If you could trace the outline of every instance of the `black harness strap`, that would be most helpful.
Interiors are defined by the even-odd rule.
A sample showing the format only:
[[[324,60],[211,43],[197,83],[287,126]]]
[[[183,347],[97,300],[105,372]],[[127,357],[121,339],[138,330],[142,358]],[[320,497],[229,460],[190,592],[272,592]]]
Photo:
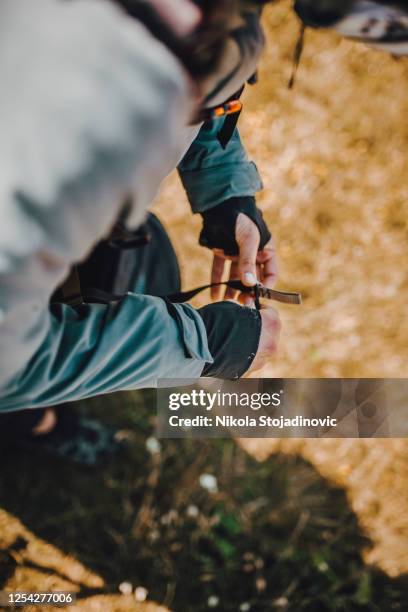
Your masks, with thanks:
[[[229,114],[225,119],[222,127],[217,134],[217,138],[222,148],[225,149],[230,141],[238,122],[242,110],[242,106],[240,110],[233,114]]]
[[[245,85],[222,104],[217,106],[202,109],[192,121],[192,124],[210,121],[224,117],[225,117],[223,124],[217,134],[217,139],[224,150],[230,141],[237,124],[242,111],[243,105],[240,99],[245,87]]]
[[[77,266],[73,266],[66,281],[61,285],[60,290],[63,302],[72,306],[76,306],[80,305],[84,303],[84,301],[81,289],[81,285]],[[53,298],[50,299],[53,301]]]
[[[225,286],[249,295],[253,295],[256,307],[259,311],[261,307],[260,299],[262,298],[276,301],[282,303],[292,305],[300,305],[302,302],[301,294],[293,292],[288,292],[280,291],[266,287],[260,283],[252,287],[245,286],[238,280],[231,280],[223,282],[214,283],[198,287],[188,291],[179,292],[172,294],[159,296],[171,303],[184,303],[190,300],[205,290],[220,286]],[[70,277],[72,282],[64,284],[62,290],[64,303],[74,306],[89,303],[98,303],[105,304],[119,302],[126,296],[126,293],[120,294],[114,294],[106,292],[96,288],[88,288],[82,292],[81,288],[80,281],[76,268],[74,267]]]
[[[209,284],[190,290],[191,291],[180,292],[166,296],[168,300],[174,303],[182,303],[190,300],[204,290],[219,286],[225,286],[247,294],[253,294],[256,306],[260,310],[260,298],[263,298],[276,301],[287,304],[296,305],[300,305],[302,301],[300,293],[278,291],[264,286],[260,283],[252,287],[245,286],[238,280],[232,280],[223,282]]]

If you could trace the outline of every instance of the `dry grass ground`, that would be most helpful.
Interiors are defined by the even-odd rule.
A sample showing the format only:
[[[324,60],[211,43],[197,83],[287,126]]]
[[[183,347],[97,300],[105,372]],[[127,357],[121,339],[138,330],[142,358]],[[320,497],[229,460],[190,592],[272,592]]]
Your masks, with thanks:
[[[0,574],[2,587],[25,589],[73,588],[83,593],[76,610],[158,612],[159,606],[137,603],[116,593],[119,581],[130,577],[135,585],[148,583],[151,597],[181,612],[204,610],[212,588],[229,588],[232,597],[251,582],[252,551],[266,544],[266,566],[259,562],[256,576],[259,601],[251,610],[356,610],[379,611],[404,609],[403,589],[393,578],[408,571],[407,483],[408,449],[406,441],[246,441],[246,449],[263,462],[257,464],[227,444],[222,452],[204,445],[195,463],[196,448],[171,444],[164,453],[160,487],[154,461],[146,457],[144,441],[150,429],[134,416],[138,430],[133,459],[94,477],[28,457],[3,462],[0,503]],[[294,92],[287,89],[298,28],[285,1],[267,11],[268,46],[261,66],[259,86],[247,91],[241,123],[242,136],[263,177],[265,188],[259,199],[273,231],[279,251],[281,288],[301,290],[305,298],[303,309],[280,307],[283,325],[280,355],[264,369],[263,376],[296,377],[406,377],[408,373],[408,322],[405,305],[408,299],[408,81],[408,64],[324,33],[307,32],[305,49]],[[155,208],[168,225],[182,263],[185,288],[208,280],[210,255],[197,245],[200,220],[191,216],[176,176],[170,177]],[[223,486],[215,500],[204,499],[194,482],[201,470],[218,469]],[[200,508],[199,526],[191,533],[177,517],[192,502],[174,494],[178,488]],[[138,412],[137,400],[116,398],[102,402],[105,415]],[[175,575],[181,584],[186,575],[202,599],[195,605],[193,591],[174,592]],[[249,499],[242,499],[232,483],[248,473]],[[240,600],[232,599],[219,609],[236,611]],[[139,508],[151,508],[141,529]],[[175,507],[179,513],[169,522],[159,522]],[[205,523],[207,517],[216,516],[222,525]],[[162,592],[161,575],[172,590]],[[263,600],[263,580],[267,582],[268,600]],[[242,569],[230,568],[231,555]],[[381,570],[373,570],[365,562],[376,563]],[[261,503],[267,496],[265,513]]]
[[[397,60],[326,32],[307,32],[305,47],[294,91],[287,90],[298,27],[285,1],[267,11],[267,46],[256,87],[248,89],[240,127],[246,148],[259,167],[265,187],[259,199],[277,243],[280,267],[280,287],[304,293],[303,309],[279,306],[283,327],[279,355],[261,373],[266,377],[408,377],[408,321],[406,306],[408,291],[408,60]],[[367,558],[378,563],[392,575],[408,571],[408,526],[406,520],[408,508],[408,445],[406,441],[288,441],[252,442],[244,446],[264,460],[273,452],[299,453],[312,462],[323,475],[346,487],[352,504],[376,545]],[[168,223],[180,256],[186,288],[207,281],[211,257],[196,245],[200,222],[186,215],[187,204],[175,176],[164,187],[157,209]]]
[[[280,266],[280,287],[302,291],[305,298],[303,308],[279,307],[284,326],[279,357],[265,369],[264,376],[297,377],[406,377],[408,373],[408,322],[405,305],[408,299],[408,60],[395,60],[379,52],[340,39],[326,32],[307,32],[305,48],[294,91],[287,88],[298,27],[286,3],[280,3],[266,13],[267,49],[261,66],[258,86],[247,89],[240,128],[249,155],[258,164],[265,187],[259,199],[277,243]],[[190,216],[184,195],[176,177],[172,177],[163,191],[157,209],[169,227],[179,254],[186,288],[208,280],[210,256],[196,244],[201,221]]]

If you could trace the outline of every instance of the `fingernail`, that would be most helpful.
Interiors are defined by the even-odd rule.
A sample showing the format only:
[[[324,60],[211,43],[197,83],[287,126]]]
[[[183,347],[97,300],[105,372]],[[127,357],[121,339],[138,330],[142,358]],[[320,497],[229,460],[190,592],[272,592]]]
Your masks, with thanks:
[[[257,280],[253,273],[247,272],[244,275],[245,281],[250,285],[255,285],[257,282]]]

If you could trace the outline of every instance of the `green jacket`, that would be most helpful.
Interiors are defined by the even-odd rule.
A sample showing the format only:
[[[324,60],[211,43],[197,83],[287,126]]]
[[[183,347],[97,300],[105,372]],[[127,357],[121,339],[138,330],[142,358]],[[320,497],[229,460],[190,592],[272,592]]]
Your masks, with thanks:
[[[190,305],[177,305],[179,320],[172,319],[162,299],[130,293],[117,305],[86,305],[77,310],[67,305],[49,306],[49,296],[66,275],[71,263],[85,256],[94,243],[107,232],[118,211],[125,194],[133,192],[136,206],[133,222],[138,225],[162,178],[183,158],[178,168],[194,211],[204,210],[231,196],[254,194],[262,185],[255,167],[247,158],[237,133],[224,151],[215,137],[220,125],[212,123],[199,128],[186,128],[191,111],[191,93],[189,79],[173,56],[137,23],[131,23],[112,7],[104,3],[63,3],[47,0],[27,4],[24,0],[4,0],[1,11],[2,35],[0,39],[0,129],[0,411],[42,407],[114,391],[155,386],[160,378],[198,378],[206,362],[211,362],[204,325],[198,313]],[[15,43],[16,31],[27,44],[32,40],[33,56],[27,65],[25,49]],[[68,35],[73,43],[67,51],[64,37]]]

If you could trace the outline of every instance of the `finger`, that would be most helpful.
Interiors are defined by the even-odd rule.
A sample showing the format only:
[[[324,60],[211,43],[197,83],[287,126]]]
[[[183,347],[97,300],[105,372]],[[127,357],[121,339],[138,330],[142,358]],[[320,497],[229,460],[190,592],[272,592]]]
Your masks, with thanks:
[[[226,256],[223,250],[221,249],[213,248],[215,249],[212,249],[214,255],[221,258],[226,259]]]
[[[252,296],[244,293],[241,293],[238,298],[238,301],[241,305],[249,307],[253,307],[256,305]]]
[[[277,281],[278,277],[278,268],[276,254],[271,250],[270,257],[263,263],[262,270],[262,281],[265,286],[272,288],[274,287]]]
[[[262,281],[265,286],[272,288],[276,283],[278,276],[278,270],[277,257],[274,245],[272,238],[268,243],[263,250],[258,253],[258,262],[262,263]]]
[[[264,285],[270,288],[274,287],[277,281],[278,277],[278,268],[275,257],[265,262],[263,269],[263,281]]]
[[[238,302],[242,305],[250,307],[255,307],[255,303],[254,296],[251,294],[241,292],[238,297]],[[262,279],[262,268],[261,264],[256,264],[257,277],[258,281]]]
[[[239,257],[237,256],[230,255],[226,255],[224,251],[221,249],[213,248],[215,249],[212,249],[214,255],[215,255],[222,258],[223,259],[233,261],[238,261]]]
[[[236,262],[232,262],[231,265],[229,277],[230,280],[235,280],[239,278],[239,272],[238,263]],[[226,288],[224,299],[228,300],[229,299],[236,299],[238,292],[235,290],[229,287]]]
[[[225,265],[225,261],[222,257],[214,256],[212,264],[211,283],[221,283]],[[221,291],[221,286],[211,287],[211,297],[213,301],[220,299]]]
[[[257,281],[256,276],[256,262],[260,238],[259,231],[255,224],[244,214],[240,213],[237,219],[236,230],[236,241],[239,247],[239,276],[242,282],[247,286],[251,286],[255,285]]]
[[[271,236],[271,238],[268,242],[262,249],[258,251],[257,258],[257,262],[260,263],[264,263],[272,257],[275,256],[276,258],[276,249],[273,238]]]

